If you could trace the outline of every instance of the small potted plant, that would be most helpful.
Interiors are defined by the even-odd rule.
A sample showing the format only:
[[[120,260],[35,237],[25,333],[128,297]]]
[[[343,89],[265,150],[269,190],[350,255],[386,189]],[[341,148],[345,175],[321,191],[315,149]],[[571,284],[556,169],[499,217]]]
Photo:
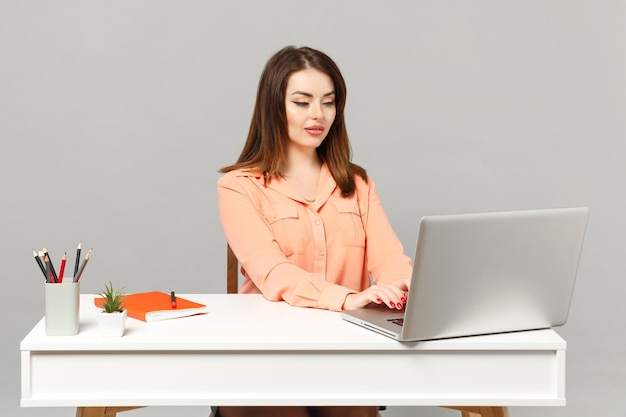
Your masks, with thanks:
[[[103,299],[101,305],[103,310],[99,316],[99,326],[101,335],[105,337],[121,337],[124,332],[127,313],[123,306],[124,300],[124,294],[122,289],[114,289],[112,283],[110,282],[104,286],[104,290],[99,294]]]

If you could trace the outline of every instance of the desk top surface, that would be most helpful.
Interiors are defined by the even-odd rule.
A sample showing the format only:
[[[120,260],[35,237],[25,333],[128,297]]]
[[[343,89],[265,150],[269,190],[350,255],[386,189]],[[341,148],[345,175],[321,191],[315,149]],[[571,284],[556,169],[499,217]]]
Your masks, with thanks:
[[[148,323],[130,318],[127,319],[124,336],[119,338],[100,337],[97,320],[100,310],[94,306],[92,294],[81,294],[80,327],[79,334],[74,336],[46,336],[43,318],[20,343],[21,351],[170,351],[243,350],[299,351],[314,350],[425,350],[566,350],[566,343],[554,330],[550,329],[420,342],[399,342],[342,320],[337,312],[315,309],[293,307],[283,302],[269,302],[260,295],[184,294],[179,296],[208,305],[209,313],[195,316]]]

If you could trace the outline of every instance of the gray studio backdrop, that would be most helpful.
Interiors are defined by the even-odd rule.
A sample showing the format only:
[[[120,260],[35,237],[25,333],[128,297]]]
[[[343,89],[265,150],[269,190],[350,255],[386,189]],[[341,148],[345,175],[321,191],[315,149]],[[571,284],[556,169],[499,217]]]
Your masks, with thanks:
[[[5,1],[0,2],[0,260],[2,284],[1,402],[3,416],[71,416],[72,409],[20,409],[19,342],[43,314],[43,285],[30,251],[46,246],[58,261],[66,250],[71,258],[78,242],[95,251],[81,283],[83,293],[98,292],[109,280],[131,292],[153,290],[185,292],[225,292],[225,242],[218,219],[215,185],[219,168],[235,160],[246,136],[259,74],[269,55],[289,43],[320,48],[336,59],[348,83],[347,120],[356,162],[365,166],[378,185],[384,205],[408,255],[413,256],[418,220],[422,215],[587,205],[591,213],[569,323],[558,331],[567,341],[567,408],[512,408],[513,416],[626,416],[621,396],[626,392],[624,241],[626,222],[624,146],[626,131],[626,3],[622,1],[198,1]],[[129,412],[128,416],[206,416],[206,407],[152,408]],[[385,416],[457,416],[447,409],[391,407]],[[372,383],[382,384],[402,369],[387,369],[382,362],[373,368]]]

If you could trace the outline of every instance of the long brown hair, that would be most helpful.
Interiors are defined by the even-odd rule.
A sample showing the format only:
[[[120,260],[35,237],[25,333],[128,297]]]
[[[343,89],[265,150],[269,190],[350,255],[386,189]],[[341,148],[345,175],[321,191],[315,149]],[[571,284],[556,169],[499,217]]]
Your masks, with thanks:
[[[314,68],[328,75],[334,83],[336,115],[328,134],[316,151],[321,160],[325,161],[332,175],[344,196],[351,196],[355,190],[355,173],[367,181],[366,171],[361,167],[351,162],[351,148],[345,124],[344,113],[346,98],[346,85],[339,69],[333,60],[322,52],[308,47],[300,47],[288,46],[275,53],[266,64],[259,81],[255,105],[246,143],[236,163],[221,169],[223,173],[238,169],[258,170],[268,183],[273,177],[280,176],[286,162],[288,137],[285,107],[285,97],[288,80],[292,73],[309,68]]]

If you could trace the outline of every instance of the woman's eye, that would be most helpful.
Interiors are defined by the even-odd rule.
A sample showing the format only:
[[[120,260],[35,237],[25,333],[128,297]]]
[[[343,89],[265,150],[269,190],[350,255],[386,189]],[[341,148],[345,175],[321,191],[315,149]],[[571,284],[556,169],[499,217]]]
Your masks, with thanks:
[[[335,105],[335,102],[333,101],[328,101],[330,102],[326,102],[322,103],[326,106],[329,106],[330,107]]]
[[[305,102],[295,101],[293,101],[293,103],[300,107],[304,107],[308,105],[310,103]]]

